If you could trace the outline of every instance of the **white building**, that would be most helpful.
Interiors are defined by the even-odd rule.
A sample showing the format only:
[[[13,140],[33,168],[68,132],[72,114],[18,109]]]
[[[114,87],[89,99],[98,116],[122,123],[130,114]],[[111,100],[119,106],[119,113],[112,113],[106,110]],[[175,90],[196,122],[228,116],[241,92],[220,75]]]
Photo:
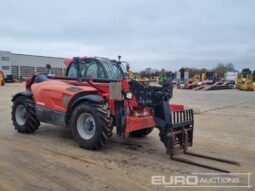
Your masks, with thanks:
[[[8,75],[13,75],[14,78],[25,78],[33,75],[35,71],[43,73],[47,72],[46,68],[46,64],[50,64],[52,69],[51,68],[51,73],[56,74],[58,75],[65,67],[64,62],[64,58],[42,56],[30,55],[13,53],[9,51],[0,51],[0,70],[4,72],[5,76]]]

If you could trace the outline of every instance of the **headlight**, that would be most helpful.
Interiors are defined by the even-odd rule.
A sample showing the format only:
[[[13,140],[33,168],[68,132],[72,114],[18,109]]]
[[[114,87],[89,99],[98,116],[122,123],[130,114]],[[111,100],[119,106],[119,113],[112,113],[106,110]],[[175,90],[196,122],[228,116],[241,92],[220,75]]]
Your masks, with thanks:
[[[133,98],[133,94],[131,92],[127,92],[125,97],[127,97],[125,98],[131,100]]]

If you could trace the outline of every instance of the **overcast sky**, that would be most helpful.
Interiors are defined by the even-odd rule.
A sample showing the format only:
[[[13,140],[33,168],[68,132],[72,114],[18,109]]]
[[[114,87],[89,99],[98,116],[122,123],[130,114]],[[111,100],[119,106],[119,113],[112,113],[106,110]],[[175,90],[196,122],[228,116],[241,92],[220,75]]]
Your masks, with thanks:
[[[82,0],[71,1],[57,0],[0,0],[0,50],[7,50],[17,53],[62,57],[85,56],[98,56],[116,58],[118,54],[131,63],[131,69],[137,71],[146,67],[163,68],[174,70],[184,67],[206,67],[211,68],[219,63],[226,64],[230,62],[237,68],[249,67],[255,70],[255,0],[150,0],[128,0],[124,1],[118,0],[92,0],[88,1]]]

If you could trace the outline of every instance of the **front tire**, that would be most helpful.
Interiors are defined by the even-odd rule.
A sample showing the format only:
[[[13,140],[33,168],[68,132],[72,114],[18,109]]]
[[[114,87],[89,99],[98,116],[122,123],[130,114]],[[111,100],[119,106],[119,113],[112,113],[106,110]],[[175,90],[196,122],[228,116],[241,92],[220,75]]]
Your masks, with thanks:
[[[35,106],[34,102],[32,98],[28,98],[23,96],[20,96],[14,100],[11,115],[12,113],[12,118],[13,124],[16,130],[20,133],[24,133],[28,134],[33,133],[37,130],[40,124],[39,120],[38,120],[36,115]]]
[[[99,149],[105,144],[106,144],[108,139],[111,135],[111,118],[109,109],[107,109],[104,105],[91,103],[87,102],[84,102],[77,106],[74,111],[71,117],[71,123],[72,133],[74,138],[78,143],[80,147],[88,149],[95,150]]]

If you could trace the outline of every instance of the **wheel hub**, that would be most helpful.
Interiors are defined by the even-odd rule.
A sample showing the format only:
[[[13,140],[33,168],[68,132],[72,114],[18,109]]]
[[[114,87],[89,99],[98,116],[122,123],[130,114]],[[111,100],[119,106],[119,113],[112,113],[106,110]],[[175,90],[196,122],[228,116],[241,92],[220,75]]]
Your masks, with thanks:
[[[24,105],[18,105],[16,108],[15,114],[16,122],[19,124],[17,125],[21,125],[21,126],[25,124],[27,117],[27,113],[26,109]]]
[[[95,121],[93,116],[87,113],[82,113],[78,118],[77,123],[77,127],[79,135],[84,139],[87,140],[91,139],[94,135],[95,134],[96,126]]]

